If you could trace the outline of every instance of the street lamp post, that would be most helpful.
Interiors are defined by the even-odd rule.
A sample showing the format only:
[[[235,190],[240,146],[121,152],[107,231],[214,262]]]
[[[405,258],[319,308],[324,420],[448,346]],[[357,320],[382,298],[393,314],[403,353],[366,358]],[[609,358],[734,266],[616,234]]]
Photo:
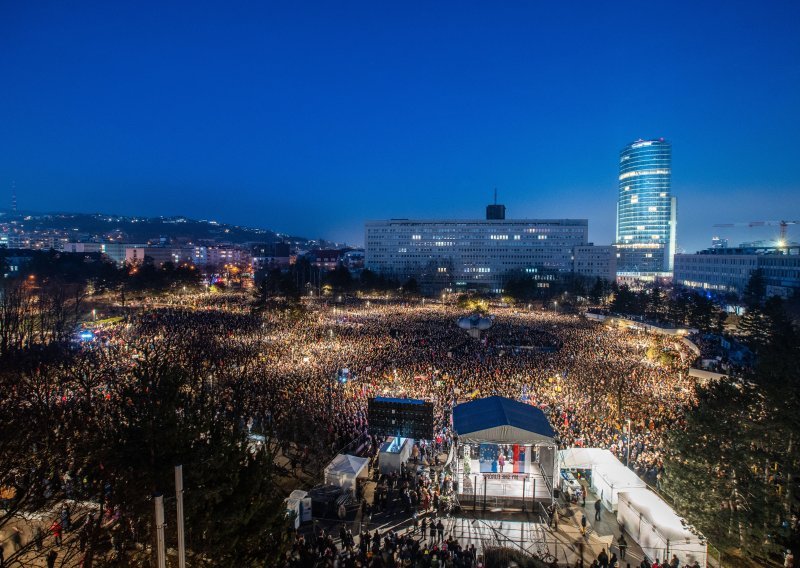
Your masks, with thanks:
[[[176,500],[177,516],[178,557],[178,564],[179,568],[186,568],[185,553],[184,523],[183,500],[183,482],[182,465],[176,465],[175,470]]]
[[[631,435],[631,420],[629,417],[627,420],[627,428],[628,430],[626,442],[626,467],[630,467],[629,466]]]
[[[165,536],[164,533],[165,524],[164,520],[163,495],[158,495],[154,497],[155,511],[155,524],[157,540],[157,564],[158,568],[166,568]]]

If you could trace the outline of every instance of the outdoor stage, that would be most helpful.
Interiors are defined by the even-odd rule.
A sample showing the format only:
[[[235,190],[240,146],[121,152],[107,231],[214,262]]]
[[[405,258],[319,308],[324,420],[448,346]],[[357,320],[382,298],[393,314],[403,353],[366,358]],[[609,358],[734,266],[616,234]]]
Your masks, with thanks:
[[[554,502],[553,479],[555,471],[556,445],[552,428],[540,409],[514,400],[497,397],[490,397],[456,406],[453,413],[454,429],[458,436],[456,457],[453,466],[459,504],[462,508],[489,510],[517,510],[538,511]]]
[[[459,468],[459,501],[462,507],[472,508],[474,503],[479,507],[483,507],[484,495],[486,496],[486,508],[522,508],[522,501],[526,501],[526,509],[532,509],[534,500],[545,502],[549,505],[552,495],[541,469],[538,463],[527,463],[526,473],[513,473],[513,464],[506,463],[501,471],[480,473],[480,461],[476,459],[470,459],[470,474],[465,474],[462,468]]]

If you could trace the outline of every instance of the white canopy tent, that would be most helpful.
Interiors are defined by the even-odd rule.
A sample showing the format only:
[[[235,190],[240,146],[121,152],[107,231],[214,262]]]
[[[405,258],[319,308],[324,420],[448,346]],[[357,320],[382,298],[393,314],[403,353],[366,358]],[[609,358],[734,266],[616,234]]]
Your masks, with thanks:
[[[677,515],[669,505],[649,489],[632,489],[618,493],[618,501],[617,520],[636,541],[650,560],[669,561],[673,554],[679,559],[681,566],[687,566],[696,561],[705,567],[707,559],[707,546],[704,538],[696,531],[689,530],[687,523]]]
[[[559,467],[562,469],[592,469],[594,465],[619,463],[616,457],[608,449],[572,447],[558,452]]]
[[[619,492],[626,491],[630,489],[645,488],[646,484],[634,472],[623,465],[616,457],[612,455],[613,461],[596,464],[592,467],[591,488],[601,498],[602,504],[609,510],[616,512]]]
[[[355,494],[356,482],[356,478],[366,478],[368,475],[368,467],[369,459],[345,454],[338,454],[324,470],[325,484],[338,486]]]

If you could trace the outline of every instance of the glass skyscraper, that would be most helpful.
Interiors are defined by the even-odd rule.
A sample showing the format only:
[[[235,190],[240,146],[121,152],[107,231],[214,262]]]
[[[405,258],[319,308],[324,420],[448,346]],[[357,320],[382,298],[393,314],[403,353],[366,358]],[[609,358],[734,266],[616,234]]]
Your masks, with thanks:
[[[671,275],[675,250],[676,224],[676,198],[671,195],[671,144],[663,139],[653,140],[639,140],[624,147],[620,152],[619,189],[617,207],[616,244],[619,257],[617,263],[617,274],[650,278]]]

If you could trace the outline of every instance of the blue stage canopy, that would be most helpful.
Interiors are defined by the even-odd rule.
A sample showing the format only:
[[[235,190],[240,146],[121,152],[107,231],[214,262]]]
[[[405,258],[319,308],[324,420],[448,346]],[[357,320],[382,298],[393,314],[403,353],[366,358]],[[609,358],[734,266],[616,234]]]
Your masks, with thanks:
[[[453,427],[462,442],[473,443],[536,444],[543,443],[554,443],[555,433],[545,415],[539,408],[504,397],[494,396],[457,405],[453,411]]]

